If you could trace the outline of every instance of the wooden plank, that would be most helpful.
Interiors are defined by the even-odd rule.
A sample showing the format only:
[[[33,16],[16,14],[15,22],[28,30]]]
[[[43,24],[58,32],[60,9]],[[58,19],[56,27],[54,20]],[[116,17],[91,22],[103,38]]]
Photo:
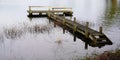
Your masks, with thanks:
[[[56,10],[52,11],[46,10],[32,10],[31,12],[34,13],[47,13],[48,11],[51,12],[63,12],[61,13],[67,12],[74,13],[70,10]],[[27,12],[29,13],[30,11],[28,10]]]
[[[88,26],[88,30],[90,34],[98,36],[100,35],[104,35],[103,34],[90,28]],[[85,26],[82,25],[76,22],[76,23],[78,30],[80,30],[84,32],[85,32]],[[68,19],[66,19],[66,23],[72,25],[74,24],[74,22]],[[62,20],[63,20],[63,17],[60,17],[56,15],[57,19]],[[53,15],[55,14],[50,14]]]
[[[72,8],[68,7],[59,7],[47,6],[30,6],[28,7],[35,8],[44,8],[48,7],[46,8],[57,9],[68,9],[72,10]]]

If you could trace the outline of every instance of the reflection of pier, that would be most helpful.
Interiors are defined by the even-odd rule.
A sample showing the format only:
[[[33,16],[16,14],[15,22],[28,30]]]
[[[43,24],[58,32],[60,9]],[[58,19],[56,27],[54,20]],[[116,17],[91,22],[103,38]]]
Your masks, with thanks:
[[[73,13],[71,8],[59,7],[49,7],[49,10],[32,10],[32,8],[37,7],[41,8],[39,7],[41,6],[30,6],[28,11],[29,15],[27,16],[31,17],[35,17],[46,16],[51,19],[56,23],[54,24],[58,24],[58,25],[63,27],[64,29],[63,28],[64,31],[67,30],[71,32],[73,35],[74,33],[74,41],[76,41],[76,37],[80,38],[82,40],[86,43],[85,46],[86,44],[86,49],[88,44],[91,46],[96,47],[98,47],[96,46],[101,47],[107,44],[110,45],[113,43],[108,39],[104,33],[102,33],[102,27],[100,27],[99,32],[92,29],[88,27],[89,23],[87,21],[86,26],[84,26],[76,22],[76,18],[75,17],[73,22],[71,19],[64,18],[66,17],[64,16],[72,16],[72,12]]]
[[[111,19],[115,17],[117,12],[117,0],[109,0],[110,2],[110,6],[108,10],[106,12],[106,17],[109,19]]]

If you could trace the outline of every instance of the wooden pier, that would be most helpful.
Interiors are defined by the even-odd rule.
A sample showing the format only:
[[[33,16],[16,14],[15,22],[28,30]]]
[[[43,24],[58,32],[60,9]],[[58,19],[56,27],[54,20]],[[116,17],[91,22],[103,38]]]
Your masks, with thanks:
[[[54,12],[54,14],[62,15],[65,14],[67,16],[72,16],[73,12],[72,13],[72,8],[61,7],[57,7],[43,6],[29,6],[29,10],[27,12],[29,13],[28,17],[47,17],[48,16],[47,13],[50,12]],[[37,10],[37,8],[48,8],[44,10]],[[32,10],[33,7],[35,10]]]
[[[65,27],[70,28],[67,30],[73,31],[73,34],[77,34],[78,36],[78,34],[82,34],[86,39],[85,41],[89,41],[88,40],[90,41],[89,46],[91,44],[93,46],[97,46],[103,44],[112,45],[112,43],[108,38],[102,31],[102,27],[99,27],[99,31],[96,31],[88,27],[89,25],[89,21],[88,23],[87,21],[85,26],[80,24],[76,22],[76,18],[74,16],[74,20],[68,19],[64,17],[67,16],[72,16],[73,13],[71,8],[61,7],[48,7],[48,10],[32,10],[32,8],[36,7],[40,8],[43,6],[29,6],[29,10],[27,12],[29,13],[28,17],[38,17],[45,16],[51,19]],[[75,37],[74,41],[76,41],[76,35]]]

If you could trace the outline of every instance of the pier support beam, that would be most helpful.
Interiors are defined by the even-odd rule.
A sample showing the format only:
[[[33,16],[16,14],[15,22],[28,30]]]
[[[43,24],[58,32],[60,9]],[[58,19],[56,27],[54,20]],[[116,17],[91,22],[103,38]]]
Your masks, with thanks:
[[[74,43],[76,40],[76,34],[74,34]]]
[[[89,43],[85,42],[85,47],[86,51],[88,48],[88,44]]]
[[[101,28],[103,27],[99,27],[99,31],[101,34],[103,29]]]
[[[74,32],[74,41],[76,41],[76,33],[75,33],[77,30],[76,19],[76,17],[74,17],[74,29],[73,34]]]
[[[76,23],[76,17],[74,17],[74,31],[75,33],[77,28]]]
[[[89,22],[86,22],[85,31],[85,37],[88,38],[89,37],[88,30]]]
[[[39,13],[39,16],[42,16],[42,13]]]
[[[102,33],[103,29],[102,27],[99,27],[99,31],[102,35],[103,31]],[[99,36],[99,38],[103,38],[103,36]]]
[[[64,25],[63,27],[63,34],[65,34],[65,31],[66,27]]]
[[[63,16],[63,26],[67,25],[66,24],[65,13]]]
[[[74,17],[74,23],[76,23],[76,17]]]
[[[32,13],[31,6],[29,6],[29,16],[32,16]]]

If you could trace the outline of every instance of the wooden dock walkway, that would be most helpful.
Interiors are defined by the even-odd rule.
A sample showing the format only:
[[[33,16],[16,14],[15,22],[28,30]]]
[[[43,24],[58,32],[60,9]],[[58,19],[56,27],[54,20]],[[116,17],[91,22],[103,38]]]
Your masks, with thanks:
[[[27,16],[32,17],[45,15],[49,18],[57,22],[66,27],[67,27],[72,30],[74,34],[79,33],[85,36],[85,38],[90,40],[91,41],[90,44],[95,45],[105,44],[112,45],[112,43],[108,38],[102,31],[102,27],[99,28],[99,31],[96,31],[88,27],[89,26],[89,22],[86,22],[86,26],[80,24],[76,22],[76,18],[75,17],[73,21],[70,19],[65,18],[65,16],[72,16],[73,13],[71,8],[59,7],[49,7],[48,10],[31,10],[32,7],[39,7],[37,6],[30,6],[28,11],[29,15]],[[38,13],[38,15],[34,15],[34,13]],[[76,39],[73,40],[76,41]]]
[[[73,12],[72,12],[72,8],[66,8],[66,7],[50,7],[50,6],[29,6],[29,10],[27,11],[29,14],[28,17],[44,17],[44,16],[47,17],[48,15],[47,15],[48,10],[49,12],[54,12],[56,14],[62,15],[65,14],[66,16],[72,16]],[[37,10],[37,8],[48,8],[44,10]],[[32,10],[33,7],[35,10]],[[35,8],[36,8],[36,9]]]

